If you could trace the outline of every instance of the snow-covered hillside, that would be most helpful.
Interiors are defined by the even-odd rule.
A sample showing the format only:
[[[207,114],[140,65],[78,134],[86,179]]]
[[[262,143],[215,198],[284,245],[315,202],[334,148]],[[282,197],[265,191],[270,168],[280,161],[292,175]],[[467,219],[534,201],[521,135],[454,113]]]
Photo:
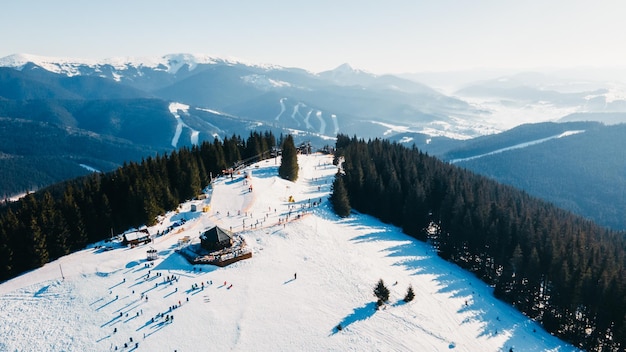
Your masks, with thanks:
[[[209,199],[191,201],[181,205],[177,213],[168,213],[161,223],[149,229],[153,235],[184,219],[185,223],[147,245],[106,250],[100,244],[63,258],[0,285],[0,351],[217,351],[510,351],[569,351],[575,349],[553,337],[510,307],[492,298],[491,289],[472,276],[437,257],[429,247],[368,216],[357,214],[341,220],[332,213],[327,200],[335,171],[331,156],[299,156],[300,178],[295,184],[276,177],[279,160],[267,160],[250,167],[251,177],[248,182],[241,176],[217,179]],[[176,251],[185,235],[197,242],[199,233],[214,225],[229,228],[243,236],[254,257],[223,268],[188,264]],[[381,277],[391,292],[389,303],[377,311],[372,290]],[[410,284],[417,295],[411,303],[401,301]],[[146,250],[157,249],[159,258],[151,263],[146,260]],[[191,211],[192,204],[198,209],[210,204],[210,212]],[[287,202],[292,195],[295,203]]]

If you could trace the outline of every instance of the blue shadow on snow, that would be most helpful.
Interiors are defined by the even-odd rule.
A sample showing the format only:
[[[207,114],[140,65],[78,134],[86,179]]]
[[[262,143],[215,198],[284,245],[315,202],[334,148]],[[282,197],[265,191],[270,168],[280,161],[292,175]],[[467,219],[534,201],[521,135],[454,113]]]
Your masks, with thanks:
[[[339,332],[338,326],[339,326],[343,329],[356,322],[368,319],[370,317],[376,312],[376,302],[369,302],[364,305],[360,307],[354,309],[352,313],[344,318],[339,324],[332,329],[332,334]]]

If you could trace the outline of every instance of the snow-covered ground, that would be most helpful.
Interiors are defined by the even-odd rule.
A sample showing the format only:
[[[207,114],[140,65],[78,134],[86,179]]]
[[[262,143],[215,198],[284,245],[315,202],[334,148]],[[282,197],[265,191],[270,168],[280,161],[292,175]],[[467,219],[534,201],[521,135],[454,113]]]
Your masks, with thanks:
[[[327,201],[335,169],[331,156],[316,155],[299,157],[300,175],[296,184],[277,177],[278,160],[263,161],[250,168],[252,175],[248,185],[241,175],[216,180],[210,199],[182,203],[178,213],[170,213],[149,231],[154,234],[185,218],[186,223],[148,245],[108,250],[95,246],[62,258],[0,285],[0,351],[183,351],[510,351],[569,351],[575,349],[553,337],[510,307],[492,297],[491,289],[471,275],[437,257],[428,246],[369,216],[354,214],[346,219],[336,218]],[[254,256],[223,268],[188,264],[176,251],[182,238],[189,235],[196,242],[199,233],[214,225],[231,228],[245,239]],[[381,277],[391,291],[390,300],[381,310],[376,310],[373,288]],[[402,301],[409,284],[415,289],[415,299],[408,304]],[[157,249],[159,258],[151,263],[145,259],[148,248]],[[209,212],[191,212],[194,203],[199,210],[209,202]],[[293,196],[296,203],[288,203],[289,196]]]

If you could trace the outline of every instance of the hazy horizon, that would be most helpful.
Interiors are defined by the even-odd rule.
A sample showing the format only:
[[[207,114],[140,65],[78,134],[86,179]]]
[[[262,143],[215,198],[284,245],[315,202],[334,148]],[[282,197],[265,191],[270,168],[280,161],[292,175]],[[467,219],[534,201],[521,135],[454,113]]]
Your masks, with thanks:
[[[370,1],[322,1],[298,4],[283,0],[212,2],[184,0],[173,5],[159,0],[126,2],[119,0],[100,2],[26,0],[6,3],[0,16],[0,57],[21,53],[45,56],[84,58],[97,60],[113,57],[127,57],[162,56],[171,53],[194,53],[236,58],[251,62],[303,68],[313,72],[330,70],[346,62],[356,68],[377,74],[392,73],[439,72],[484,69],[496,70],[589,67],[595,68],[624,67],[626,48],[619,44],[626,34],[626,23],[621,18],[626,4],[616,1],[533,1],[517,2],[484,0],[468,2],[458,0],[428,1],[388,1],[383,3]]]

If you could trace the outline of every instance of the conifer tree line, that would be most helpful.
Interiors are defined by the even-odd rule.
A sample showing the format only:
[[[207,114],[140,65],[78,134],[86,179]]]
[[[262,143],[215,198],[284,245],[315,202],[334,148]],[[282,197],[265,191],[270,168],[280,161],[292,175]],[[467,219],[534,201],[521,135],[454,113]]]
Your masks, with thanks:
[[[44,189],[0,208],[0,281],[11,278],[25,271],[39,267],[50,261],[111,236],[111,232],[120,233],[130,228],[154,224],[158,216],[176,208],[181,202],[194,198],[209,184],[211,176],[215,177],[238,162],[245,161],[253,162],[270,157],[270,152],[277,142],[275,136],[270,132],[261,133],[252,132],[246,140],[234,135],[221,141],[217,139],[191,148],[183,148],[165,155],[146,158],[140,162],[130,162],[110,173],[96,173]]]
[[[340,188],[346,189],[350,208],[375,216],[383,221],[400,227],[409,235],[432,244],[439,256],[468,270],[493,287],[495,296],[512,304],[524,314],[543,325],[549,332],[585,350],[619,351],[626,347],[626,234],[609,230],[515,189],[428,156],[416,149],[381,140],[365,141],[339,134],[336,145],[338,156],[344,158],[342,165],[344,176],[338,175]]]

